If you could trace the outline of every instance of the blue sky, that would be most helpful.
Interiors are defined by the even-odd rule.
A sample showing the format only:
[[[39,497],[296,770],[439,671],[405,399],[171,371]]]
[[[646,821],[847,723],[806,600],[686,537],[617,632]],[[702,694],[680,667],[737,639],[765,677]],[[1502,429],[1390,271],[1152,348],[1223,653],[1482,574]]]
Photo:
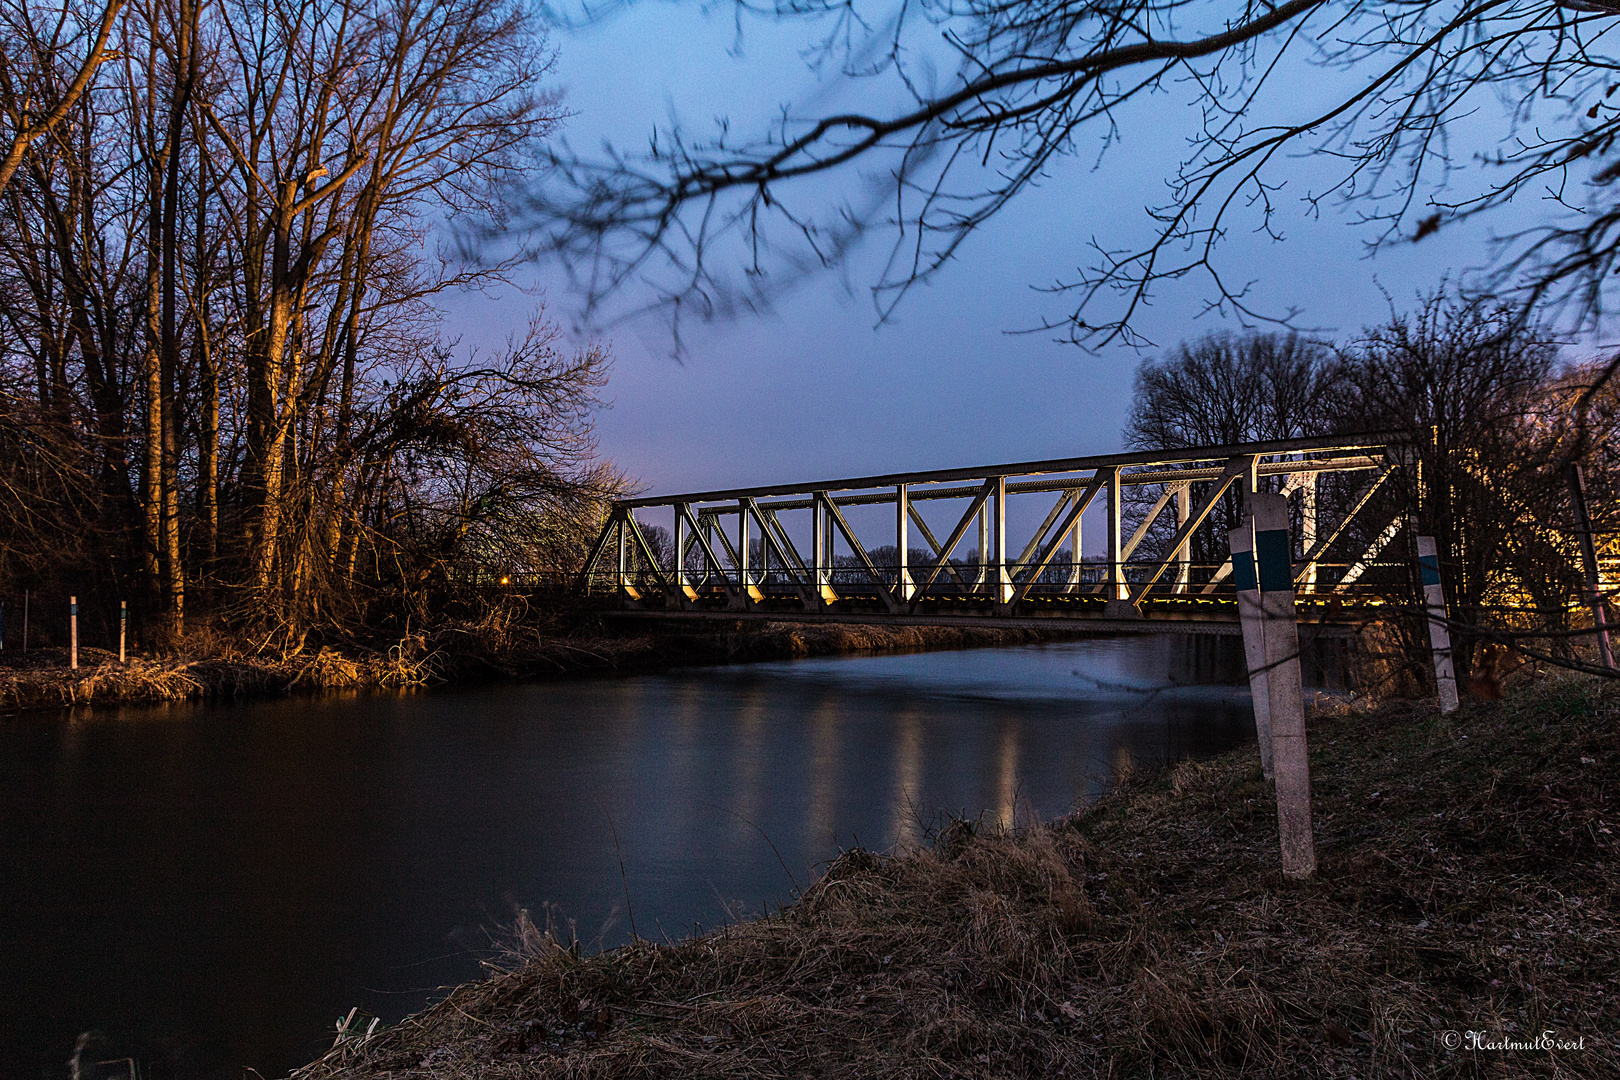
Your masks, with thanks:
[[[1122,346],[1091,354],[1042,333],[1012,333],[1068,312],[1067,300],[1036,289],[1076,275],[1094,235],[1110,243],[1140,242],[1149,232],[1144,207],[1163,200],[1165,181],[1198,117],[1183,101],[1161,95],[1126,120],[1119,143],[1102,160],[1066,158],[1039,189],[1026,193],[966,244],[955,263],[906,298],[893,318],[879,327],[866,288],[875,280],[882,246],[860,252],[844,273],[806,280],[769,315],[687,327],[685,359],[671,360],[668,328],[655,317],[622,322],[604,331],[617,361],[598,430],[602,452],[654,493],[1106,452],[1118,449],[1134,370],[1145,354]],[[708,15],[694,5],[641,3],[583,31],[557,33],[557,82],[566,92],[567,138],[582,150],[608,139],[633,149],[673,113],[694,129],[723,114],[745,129],[788,101],[836,97],[839,89],[818,82],[799,56],[806,28],[748,23],[738,51],[730,10]],[[1408,307],[1417,291],[1486,260],[1487,226],[1473,225],[1366,257],[1367,233],[1339,213],[1310,218],[1300,198],[1309,184],[1326,182],[1325,163],[1302,158],[1282,166],[1291,183],[1278,197],[1285,243],[1236,230],[1223,249],[1228,271],[1254,280],[1259,306],[1277,311],[1298,305],[1302,323],[1343,339],[1389,315],[1389,299]],[[1194,281],[1162,289],[1137,326],[1160,346],[1240,324],[1201,312],[1209,289]],[[474,342],[522,321],[530,299],[509,295],[453,304],[452,324]],[[534,275],[554,314],[568,316],[577,306],[555,269],[541,266]],[[1330,93],[1315,69],[1303,69],[1315,93]],[[1502,231],[1515,223],[1499,216],[1488,224]],[[1543,212],[1528,199],[1524,214]]]

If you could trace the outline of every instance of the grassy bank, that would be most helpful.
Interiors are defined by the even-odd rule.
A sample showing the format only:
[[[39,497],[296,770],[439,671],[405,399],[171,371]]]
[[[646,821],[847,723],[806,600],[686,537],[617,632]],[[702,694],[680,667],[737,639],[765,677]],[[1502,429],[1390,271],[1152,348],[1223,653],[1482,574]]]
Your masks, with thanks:
[[[80,648],[78,669],[70,668],[68,650],[58,647],[0,654],[0,713],[81,706],[107,706],[349,690],[373,690],[501,678],[541,678],[612,672],[635,673],[685,665],[800,658],[810,656],[1014,645],[1071,636],[1063,633],[949,627],[819,626],[732,623],[679,625],[655,631],[613,632],[612,627],[540,631],[506,627],[455,628],[412,637],[387,650],[319,649],[279,660],[222,648],[201,656],[133,657],[123,663],[104,649]]]
[[[593,957],[526,926],[521,959],[395,1027],[345,1038],[299,1077],[883,1077],[1440,1077],[1620,1075],[1620,812],[1620,690],[1578,677],[1536,682],[1503,702],[1474,702],[1447,720],[1426,705],[1392,704],[1372,713],[1315,719],[1310,726],[1320,877],[1292,885],[1277,874],[1275,813],[1251,749],[1134,781],[1074,818],[1000,834],[954,823],[927,850],[892,856],[850,850],[785,911],[673,944],[638,943]],[[1548,1030],[1584,1049],[1478,1050],[1472,1042],[1528,1041]]]

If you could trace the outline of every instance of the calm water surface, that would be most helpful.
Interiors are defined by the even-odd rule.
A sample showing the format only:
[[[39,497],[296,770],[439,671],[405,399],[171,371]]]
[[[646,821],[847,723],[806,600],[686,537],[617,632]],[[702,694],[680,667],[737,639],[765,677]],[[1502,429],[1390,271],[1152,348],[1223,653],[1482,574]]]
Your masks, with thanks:
[[[1012,649],[835,659],[690,670],[664,675],[341,700],[307,700],[0,719],[0,1077],[64,1078],[77,1035],[99,1031],[90,1057],[135,1057],[149,1079],[281,1075],[329,1046],[332,1020],[353,1007],[391,1022],[431,1001],[436,988],[477,977],[494,933],[522,907],[572,921],[589,948],[627,940],[631,915],[642,936],[676,935],[785,900],[843,845],[884,849],[918,843],[946,811],[1002,821],[1060,814],[1100,792],[1117,770],[1221,751],[1253,735],[1247,691],[1234,688],[1236,640],[1134,637]]]

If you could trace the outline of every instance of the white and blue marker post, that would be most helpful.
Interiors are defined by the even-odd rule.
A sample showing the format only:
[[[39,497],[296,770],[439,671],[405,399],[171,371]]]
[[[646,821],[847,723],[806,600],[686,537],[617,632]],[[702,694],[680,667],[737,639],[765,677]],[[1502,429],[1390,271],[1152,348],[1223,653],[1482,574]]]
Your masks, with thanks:
[[[1242,632],[1245,659],[1253,704],[1260,757],[1264,779],[1273,779],[1272,734],[1264,639],[1264,629],[1258,581],[1253,554],[1253,520],[1246,520],[1240,527],[1229,531],[1232,571]]]
[[[1313,876],[1316,868],[1312,823],[1310,782],[1301,675],[1287,498],[1281,495],[1256,493],[1249,498],[1254,532],[1253,547],[1263,629],[1266,687],[1270,714],[1273,772],[1277,799],[1282,870],[1285,877],[1299,880]]]
[[[78,608],[76,596],[70,596],[70,668],[78,669]]]
[[[1447,714],[1456,711],[1459,705],[1444,593],[1435,538],[1428,536],[1417,536],[1418,559],[1426,606],[1431,646],[1441,712]]]

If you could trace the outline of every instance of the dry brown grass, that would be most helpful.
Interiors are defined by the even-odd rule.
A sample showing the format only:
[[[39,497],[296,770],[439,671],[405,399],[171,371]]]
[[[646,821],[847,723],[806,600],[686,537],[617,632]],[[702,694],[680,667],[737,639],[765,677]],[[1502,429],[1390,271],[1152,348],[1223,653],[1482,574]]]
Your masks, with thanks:
[[[247,653],[216,637],[187,641],[177,657],[131,656],[126,663],[105,649],[79,648],[79,668],[70,670],[66,648],[0,654],[0,712],[275,695],[326,690],[377,690],[488,678],[531,678],[662,669],[683,664],[708,664],[842,654],[969,648],[1052,640],[1065,633],[938,627],[802,627],[788,623],[739,623],[678,628],[640,635],[561,633],[506,625],[444,628],[430,635],[411,635],[385,651],[322,648],[286,658]]]
[[[324,648],[314,655],[281,660],[235,655],[200,659],[132,657],[121,664],[114,653],[88,648],[80,649],[80,668],[70,669],[66,649],[33,650],[26,659],[12,656],[0,671],[0,712],[71,707],[158,703],[207,698],[238,698],[277,694],[291,691],[397,687],[420,684],[423,680],[419,665],[399,656],[377,655],[354,659]]]
[[[798,901],[780,913],[672,944],[639,943],[588,958],[555,933],[520,925],[521,961],[393,1028],[345,1038],[299,1078],[734,1077],[1439,1077],[1620,1076],[1620,952],[1615,798],[1620,774],[1620,690],[1569,677],[1542,681],[1504,702],[1474,703],[1450,720],[1423,706],[1395,702],[1374,713],[1320,718],[1312,726],[1319,878],[1297,886],[1277,874],[1275,812],[1250,751],[1177,768],[1123,788],[1076,818],[1004,834],[955,823],[927,850],[892,857],[846,851]],[[1524,1040],[1546,1029],[1586,1041],[1585,1050],[1556,1052],[1447,1050],[1441,1034],[1472,1030]]]
[[[784,623],[681,626],[647,634],[562,633],[490,620],[474,625],[441,628],[430,635],[412,634],[384,651],[321,648],[285,658],[247,653],[220,638],[200,636],[182,643],[176,656],[160,658],[133,656],[124,664],[106,649],[80,648],[80,668],[70,670],[66,648],[37,648],[26,654],[0,653],[0,712],[275,695],[290,692],[383,689],[492,678],[539,678],[592,673],[630,673],[682,665],[799,658],[804,656],[1012,645],[1073,635],[970,628],[851,626],[808,627]]]

